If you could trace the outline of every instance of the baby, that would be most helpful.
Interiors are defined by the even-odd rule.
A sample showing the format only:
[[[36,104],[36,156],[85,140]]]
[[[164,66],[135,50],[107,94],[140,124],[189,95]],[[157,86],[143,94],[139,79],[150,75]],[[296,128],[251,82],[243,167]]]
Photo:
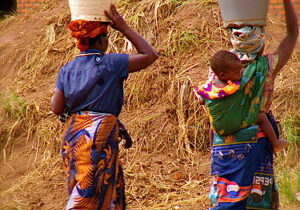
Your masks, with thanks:
[[[286,140],[278,139],[272,126],[265,113],[260,111],[262,102],[262,95],[263,77],[259,78],[255,75],[264,75],[264,72],[257,72],[253,70],[252,76],[247,77],[243,75],[243,64],[236,55],[228,51],[220,50],[211,58],[211,68],[215,76],[211,75],[209,79],[206,83],[195,88],[195,92],[200,102],[208,107],[210,114],[210,119],[213,130],[220,135],[231,135],[239,131],[240,129],[249,127],[258,124],[272,144],[274,152],[277,152],[283,149],[287,146],[288,142]],[[256,85],[255,90],[257,92],[251,92],[250,85]],[[258,64],[253,63],[251,68],[256,69]],[[226,103],[226,106],[222,106],[222,103]]]

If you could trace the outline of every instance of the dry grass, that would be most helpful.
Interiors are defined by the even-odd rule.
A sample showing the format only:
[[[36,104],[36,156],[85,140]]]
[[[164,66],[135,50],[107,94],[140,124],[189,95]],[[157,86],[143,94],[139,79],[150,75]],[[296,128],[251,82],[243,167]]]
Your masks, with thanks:
[[[130,209],[203,209],[208,207],[207,195],[209,182],[208,121],[205,109],[197,104],[192,93],[191,88],[196,82],[205,78],[209,57],[216,51],[222,48],[228,48],[227,33],[220,26],[220,21],[216,3],[212,0],[199,1],[151,0],[138,1],[134,0],[123,0],[119,2],[120,10],[132,27],[138,31],[152,43],[160,54],[160,59],[148,69],[130,76],[125,85],[125,104],[121,117],[131,133],[135,142],[133,148],[127,151],[122,150],[121,155],[125,167],[127,198]],[[21,55],[15,53],[12,45],[0,43],[0,52],[5,55],[1,61],[0,66],[11,72],[7,77],[13,78],[12,82],[6,82],[9,90],[1,94],[5,100],[15,93],[11,103],[13,108],[10,112],[7,105],[1,109],[2,126],[0,130],[2,154],[7,167],[0,170],[6,170],[16,176],[5,182],[7,174],[0,178],[6,189],[0,188],[3,207],[14,209],[62,209],[67,196],[65,185],[65,178],[59,153],[61,132],[63,126],[49,111],[49,101],[59,67],[76,55],[75,43],[65,25],[70,21],[70,16],[66,9],[66,2],[49,1],[31,16],[16,16],[0,22],[0,36],[27,24],[34,24],[39,19],[40,28],[34,28],[33,33],[29,33],[33,29],[23,26],[24,33],[14,40],[22,50]],[[299,54],[296,53],[291,61],[277,80],[276,93],[273,106],[276,116],[283,120],[289,113],[299,113],[299,73],[295,69],[299,68]],[[116,31],[111,31],[109,51],[130,53],[134,52],[133,45]],[[296,153],[291,148],[285,156],[280,157],[279,162],[286,158],[290,159]],[[283,33],[282,24],[274,22],[279,32]],[[276,43],[277,37],[271,33],[270,40]],[[27,164],[17,163],[16,159]],[[21,99],[23,108],[18,104]],[[289,206],[284,200],[283,205]],[[291,165],[292,171],[296,165]],[[284,167],[281,163],[277,167]],[[267,46],[272,49],[272,45]]]

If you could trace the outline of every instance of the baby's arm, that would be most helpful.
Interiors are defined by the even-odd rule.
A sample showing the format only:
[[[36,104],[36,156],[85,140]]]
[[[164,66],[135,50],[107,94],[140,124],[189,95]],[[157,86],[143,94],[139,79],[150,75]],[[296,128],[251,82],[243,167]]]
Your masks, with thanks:
[[[275,132],[265,113],[261,112],[260,114],[259,112],[258,119],[258,123],[263,131],[267,136],[267,137],[271,142],[274,146],[274,142],[278,141],[277,140],[277,137]]]
[[[276,152],[281,150],[288,145],[288,142],[285,140],[278,139],[274,130],[272,126],[265,113],[261,112],[258,116],[258,123],[263,131],[266,135],[268,139],[272,144],[274,151]]]

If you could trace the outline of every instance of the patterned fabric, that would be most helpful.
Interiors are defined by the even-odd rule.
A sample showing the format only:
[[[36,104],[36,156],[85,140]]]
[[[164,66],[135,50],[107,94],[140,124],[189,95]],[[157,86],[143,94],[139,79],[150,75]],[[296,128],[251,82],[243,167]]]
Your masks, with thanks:
[[[228,83],[225,87],[221,88],[217,87],[214,85],[212,80],[209,80],[205,83],[199,83],[195,88],[196,93],[204,98],[213,100],[214,99],[218,99],[223,98],[227,96],[231,95],[238,91],[238,90],[240,86],[240,82],[234,82],[228,81]]]
[[[244,26],[246,27],[236,28],[231,28],[231,42],[233,46],[234,49],[231,51],[236,54],[237,54],[242,61],[250,61],[255,59],[264,46],[265,42],[265,33],[263,27],[255,26]]]
[[[243,129],[233,135],[221,136],[214,132],[212,155],[212,175],[214,175],[214,180],[211,186],[210,197],[213,207],[211,210],[234,210],[257,209],[271,209],[275,210],[279,209],[279,196],[277,186],[274,178],[273,163],[273,155],[271,142],[267,140],[264,133],[258,130],[258,126],[252,126]],[[277,64],[278,59],[272,55],[267,55],[269,68],[266,83],[263,91],[263,96],[267,102],[263,107],[268,110],[271,103],[271,96],[273,92],[273,84],[272,73]],[[268,113],[268,117],[272,124],[275,131],[279,131],[277,126],[275,129],[276,123],[272,116]],[[229,120],[228,125],[234,122],[234,120]],[[234,113],[231,119],[236,119]],[[211,78],[216,77],[212,73]],[[248,92],[252,88],[249,85]]]
[[[215,175],[213,183],[211,187],[210,197],[213,207],[211,210],[234,210],[257,209],[277,209],[279,205],[278,192],[275,180],[274,181],[273,160],[272,145],[265,137],[261,130],[257,131],[257,125],[243,130],[229,138],[227,137],[219,136],[215,132],[212,153],[212,175]]]
[[[209,111],[210,118],[210,122],[214,131],[221,135],[225,136],[236,133],[238,131],[243,128],[246,128],[253,125],[257,123],[257,117],[263,103],[263,94],[264,84],[268,70],[268,58],[260,56],[255,61],[248,65],[244,71],[242,76],[239,90],[233,94],[222,98],[216,99],[206,99],[205,104]]]
[[[85,51],[89,49],[89,40],[90,38],[94,38],[100,35],[101,34],[107,34],[108,32],[108,25],[109,24],[98,21],[77,20],[71,21],[68,25],[69,29],[73,32],[70,34],[73,36],[72,37],[76,38],[78,42],[78,47],[81,51]]]
[[[118,125],[118,120],[114,115],[91,112],[80,112],[71,116],[66,126],[62,147],[62,153],[63,159],[68,175],[68,180],[69,198],[66,209],[102,210],[115,209],[120,210],[125,208],[125,187],[122,169],[118,157],[119,150]]]
[[[261,111],[266,113],[269,112],[272,102],[272,98],[274,90],[274,75],[273,73],[278,63],[278,59],[279,59],[278,55],[268,54],[266,55],[267,59],[268,57],[269,67],[265,83],[263,93],[263,100],[261,101],[265,102],[261,105]],[[212,80],[217,78],[217,77],[214,72],[210,68],[208,71],[208,80]],[[195,91],[197,98],[199,98],[199,94],[197,95],[196,91]]]

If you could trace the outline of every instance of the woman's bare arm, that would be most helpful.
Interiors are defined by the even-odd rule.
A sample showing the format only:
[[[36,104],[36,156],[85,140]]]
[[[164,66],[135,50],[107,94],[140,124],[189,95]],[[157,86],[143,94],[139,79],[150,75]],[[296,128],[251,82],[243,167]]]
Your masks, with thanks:
[[[130,73],[142,70],[143,69],[152,64],[158,57],[157,53],[155,51],[147,41],[140,35],[128,26],[127,24],[121,16],[117,11],[114,5],[111,5],[111,8],[109,12],[105,11],[106,16],[112,21],[111,26],[115,29],[119,31],[134,45],[138,52],[138,54],[132,55],[129,56],[128,72]]]
[[[61,89],[55,88],[54,94],[52,98],[51,99],[51,108],[53,113],[57,115],[60,115],[64,113],[65,105],[65,99],[63,91],[59,90]]]
[[[288,60],[291,56],[294,48],[296,44],[299,32],[298,24],[297,20],[297,16],[293,7],[291,0],[283,0],[285,11],[287,33],[286,37],[282,40],[277,50],[274,54],[276,54],[279,56],[278,61],[278,63],[274,70],[273,74],[273,78],[274,80],[276,76],[282,68],[287,62]]]

